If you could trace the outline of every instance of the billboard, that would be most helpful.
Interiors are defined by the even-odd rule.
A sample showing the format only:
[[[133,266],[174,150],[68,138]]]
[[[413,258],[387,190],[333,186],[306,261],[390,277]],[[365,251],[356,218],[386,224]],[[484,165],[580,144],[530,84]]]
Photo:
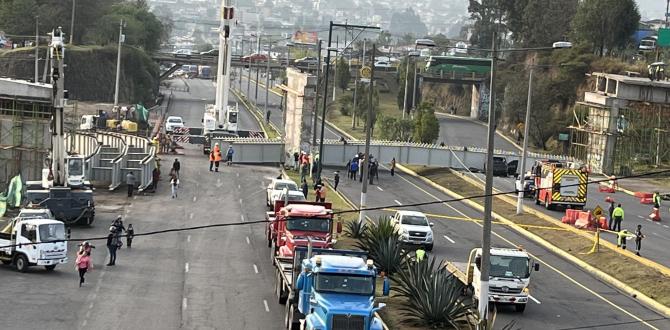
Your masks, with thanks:
[[[293,34],[292,41],[293,43],[300,44],[309,44],[314,45],[316,44],[318,39],[317,34],[316,32],[298,31],[297,31]]]

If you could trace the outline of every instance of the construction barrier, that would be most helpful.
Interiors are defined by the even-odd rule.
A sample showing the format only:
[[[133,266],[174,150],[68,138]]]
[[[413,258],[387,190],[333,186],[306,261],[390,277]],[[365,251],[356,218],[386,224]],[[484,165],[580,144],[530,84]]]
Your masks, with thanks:
[[[652,221],[661,221],[660,212],[659,208],[653,208],[653,210],[649,217]]]
[[[643,204],[652,204],[653,202],[652,198],[650,197],[642,197],[644,198],[640,198],[640,203]]]
[[[637,198],[641,198],[639,199],[645,198],[649,198],[650,200],[653,196],[653,193],[645,192],[635,192],[634,195]]]

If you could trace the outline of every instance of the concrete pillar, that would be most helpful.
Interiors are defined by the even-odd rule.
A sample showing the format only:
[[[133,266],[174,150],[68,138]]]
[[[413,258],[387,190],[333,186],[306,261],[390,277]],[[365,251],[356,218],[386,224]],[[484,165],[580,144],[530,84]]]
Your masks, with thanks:
[[[622,105],[620,100],[614,98],[610,110],[610,114],[608,126],[605,147],[601,159],[602,172],[610,175],[614,173],[614,154],[616,149],[616,145],[617,137],[619,134],[617,130],[617,121],[619,117],[619,110]]]
[[[480,89],[480,84],[473,84],[472,87],[471,103],[470,118],[475,119],[479,118],[480,93],[481,87]]]

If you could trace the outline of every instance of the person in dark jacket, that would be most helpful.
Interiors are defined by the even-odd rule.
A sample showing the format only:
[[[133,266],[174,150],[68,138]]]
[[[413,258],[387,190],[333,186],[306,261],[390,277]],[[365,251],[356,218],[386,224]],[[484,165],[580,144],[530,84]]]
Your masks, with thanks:
[[[178,177],[179,177],[180,167],[180,163],[176,157],[175,160],[173,164],[173,168],[177,176]]]
[[[334,175],[334,185],[333,187],[336,192],[339,184],[340,179],[339,172],[340,171],[336,171]]]
[[[304,196],[305,196],[306,199],[308,195],[308,185],[306,180],[303,180],[301,188]]]
[[[132,241],[134,237],[134,229],[132,225],[133,224],[129,224],[126,232],[127,234],[127,246],[130,250],[132,243]]]
[[[615,204],[614,201],[612,201],[609,208],[609,222],[608,226],[609,230],[611,230],[613,229],[614,221],[613,216],[613,212],[615,208]]]
[[[158,183],[160,179],[160,171],[158,167],[155,167],[153,171],[152,172],[152,177],[153,191],[155,192],[157,188]]]
[[[107,237],[107,247],[109,251],[110,257],[109,262],[106,266],[113,266],[115,265],[116,257],[116,253],[118,246],[118,239],[116,234],[113,230],[113,228],[109,228],[111,229]]]
[[[127,191],[127,195],[128,197],[132,197],[133,191],[135,187],[136,179],[132,171],[129,171],[126,176]]]

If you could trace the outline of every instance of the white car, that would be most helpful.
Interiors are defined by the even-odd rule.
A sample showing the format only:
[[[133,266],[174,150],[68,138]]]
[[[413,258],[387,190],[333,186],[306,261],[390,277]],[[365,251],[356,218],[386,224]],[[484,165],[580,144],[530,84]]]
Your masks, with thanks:
[[[290,180],[278,179],[274,178],[267,188],[266,201],[266,205],[272,209],[276,200],[278,200],[282,193],[285,188],[291,191],[301,191],[297,185],[294,181]]]
[[[185,127],[182,117],[176,116],[169,116],[166,121],[165,126],[165,128],[166,132],[170,133],[174,132],[175,127],[176,128],[181,128]]]
[[[429,222],[425,214],[415,211],[398,211],[390,218],[400,234],[400,239],[402,243],[410,245],[419,245],[424,246],[425,250],[430,251],[432,250],[434,245],[432,228],[433,223]]]
[[[55,220],[54,216],[50,210],[46,208],[32,208],[23,208],[21,209],[17,218],[30,219],[48,219]]]
[[[306,201],[306,199],[304,195],[301,191],[288,190],[288,201],[291,202],[302,201]],[[285,193],[286,192],[282,191],[279,195],[277,200],[285,200],[286,198]]]
[[[374,63],[375,68],[391,68],[393,67],[391,63],[387,61],[379,61]]]

